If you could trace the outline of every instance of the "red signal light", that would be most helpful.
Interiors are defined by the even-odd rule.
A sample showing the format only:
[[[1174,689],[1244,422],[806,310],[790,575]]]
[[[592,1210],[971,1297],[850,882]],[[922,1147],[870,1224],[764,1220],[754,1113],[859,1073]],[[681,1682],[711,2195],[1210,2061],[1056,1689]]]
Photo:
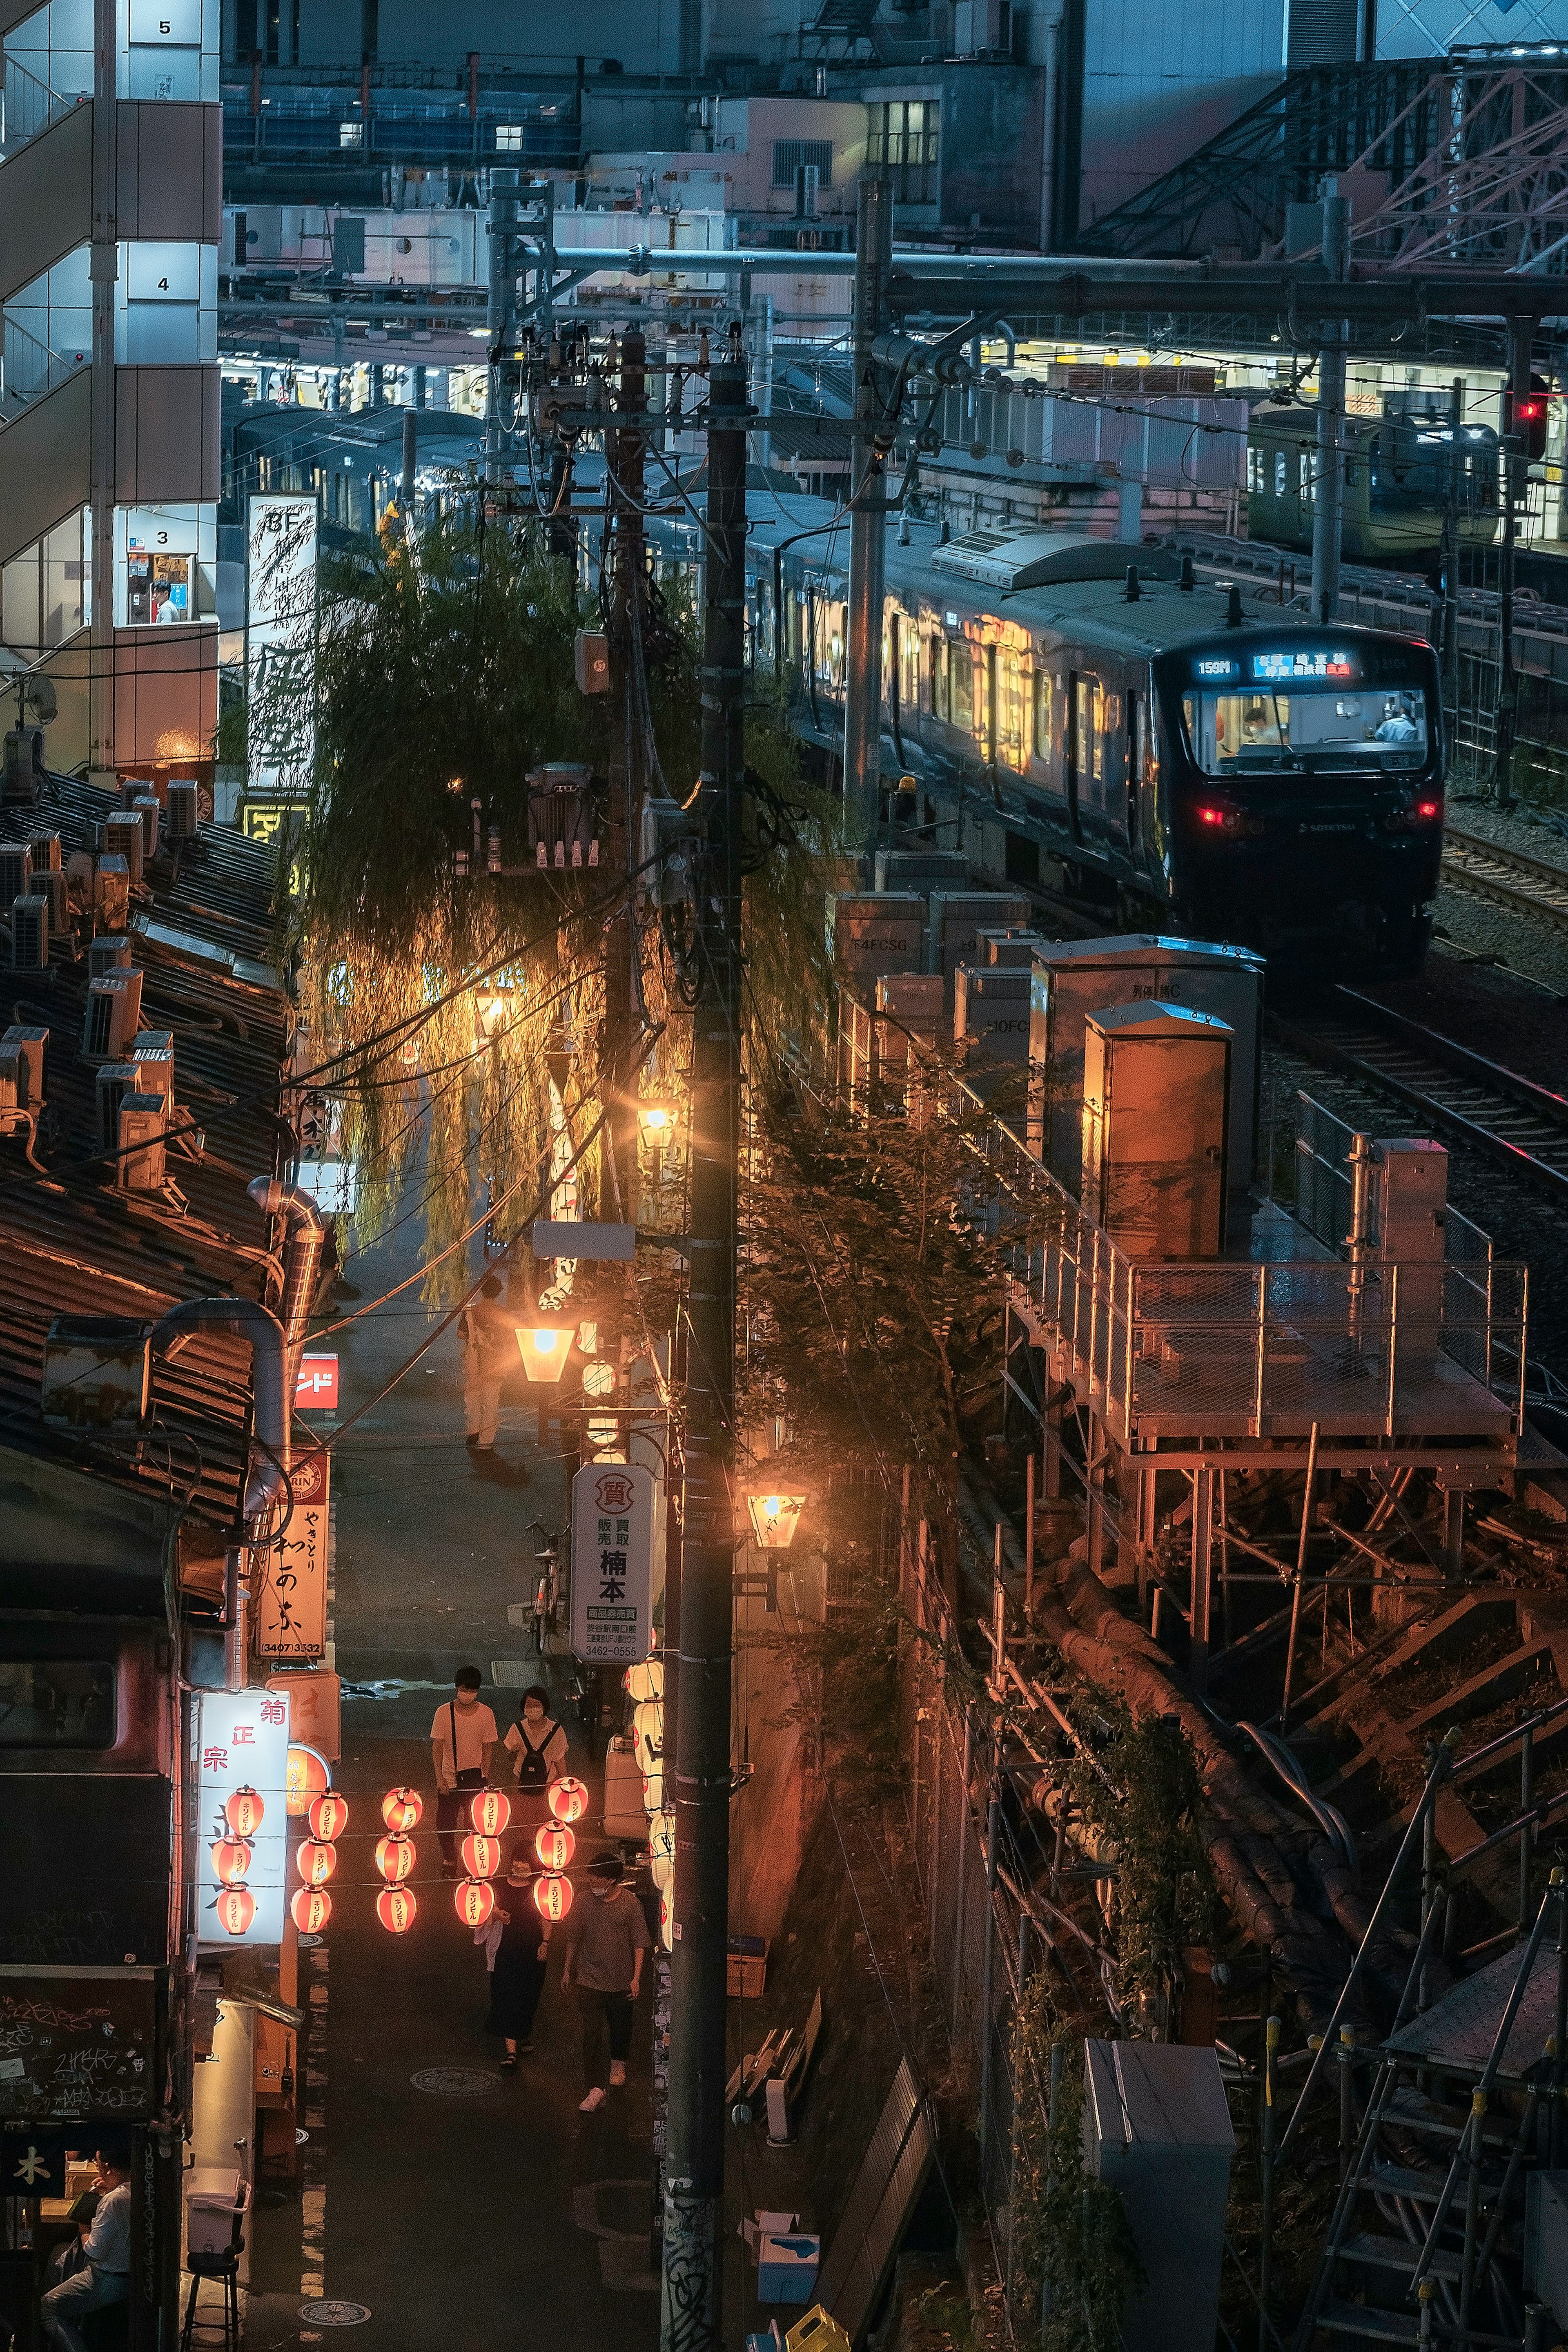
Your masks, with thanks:
[[[1436,800],[1428,800],[1417,803],[1416,813],[1417,816],[1426,820],[1434,820],[1442,814],[1442,802]]]
[[[1197,811],[1200,822],[1206,824],[1218,827],[1222,826],[1225,822],[1225,812],[1218,807],[1200,805]]]

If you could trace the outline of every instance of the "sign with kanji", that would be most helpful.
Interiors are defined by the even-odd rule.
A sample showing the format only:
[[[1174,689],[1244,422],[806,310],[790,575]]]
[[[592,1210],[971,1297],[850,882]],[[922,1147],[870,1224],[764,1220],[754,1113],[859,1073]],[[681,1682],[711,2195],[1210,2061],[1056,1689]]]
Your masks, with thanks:
[[[203,1691],[193,1715],[195,1729],[193,1832],[199,1941],[204,1945],[279,1945],[283,1933],[287,1854],[286,1797],[290,1708],[288,1692],[253,1688],[235,1693]],[[229,1798],[244,1788],[261,1800],[261,1815],[249,1837],[238,1839],[225,1811]],[[239,1869],[233,1848],[239,1843],[249,1848]],[[224,1898],[242,1891],[252,1899],[225,1905]],[[219,1877],[219,1860],[231,1876]]]
[[[280,1536],[265,1554],[265,1568],[257,1588],[255,1646],[257,1656],[294,1661],[318,1659],[325,1654],[329,1544],[329,1454],[320,1448],[296,1454],[289,1473],[293,1507]]]
[[[652,1471],[636,1465],[596,1462],[579,1470],[572,1482],[571,1585],[571,1648],[583,1663],[623,1664],[645,1659],[652,1647],[652,1598],[655,1483]]]
[[[307,1354],[301,1358],[298,1374],[294,1402],[296,1410],[336,1410],[339,1402],[339,1360],[336,1354]]]

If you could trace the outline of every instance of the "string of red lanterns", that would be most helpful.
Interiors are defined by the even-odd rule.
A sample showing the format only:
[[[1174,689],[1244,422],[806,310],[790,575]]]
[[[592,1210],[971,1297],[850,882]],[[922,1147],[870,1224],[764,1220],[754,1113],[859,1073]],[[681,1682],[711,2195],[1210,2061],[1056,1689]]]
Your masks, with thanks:
[[[407,1836],[388,1834],[380,1839],[374,1851],[377,1870],[389,1885],[399,1885],[412,1874],[416,1858],[414,1840]]]

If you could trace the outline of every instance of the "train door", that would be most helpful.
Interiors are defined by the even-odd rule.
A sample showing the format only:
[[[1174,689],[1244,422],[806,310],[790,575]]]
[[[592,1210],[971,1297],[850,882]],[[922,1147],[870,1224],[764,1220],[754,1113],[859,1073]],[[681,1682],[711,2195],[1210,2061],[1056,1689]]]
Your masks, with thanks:
[[[984,709],[982,725],[982,756],[988,765],[995,766],[998,756],[998,648],[993,643],[985,648]]]
[[[1072,687],[1074,761],[1070,788],[1074,836],[1082,839],[1085,830],[1102,835],[1109,828],[1106,798],[1106,698],[1102,679],[1091,673],[1073,673]]]
[[[1066,740],[1063,764],[1070,830],[1075,842],[1082,839],[1081,806],[1082,776],[1091,734],[1089,719],[1092,702],[1089,691],[1091,682],[1071,670],[1067,677]]]

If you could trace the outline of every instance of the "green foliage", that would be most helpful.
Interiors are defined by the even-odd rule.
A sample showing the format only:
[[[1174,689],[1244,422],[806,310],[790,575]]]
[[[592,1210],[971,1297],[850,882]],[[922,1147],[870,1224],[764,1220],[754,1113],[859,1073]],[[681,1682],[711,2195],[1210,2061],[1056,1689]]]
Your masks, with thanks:
[[[1146,1716],[1135,1722],[1124,1709],[1116,1711],[1116,1737],[1099,1758],[1107,1780],[1082,1758],[1072,1768],[1069,1782],[1077,1805],[1114,1850],[1118,1996],[1137,2013],[1161,2015],[1185,1946],[1207,1940],[1218,1900],[1212,1871],[1198,1829],[1203,1784],[1191,1743],[1176,1718]],[[1096,1705],[1104,1706],[1104,1694],[1096,1693]]]
[[[1120,2195],[1113,2187],[1087,2178],[1082,2151],[1083,2036],[1057,2017],[1045,1972],[1038,1970],[1024,1989],[1014,2020],[1012,2075],[1015,2086],[1012,2210],[1013,2309],[1019,2343],[1046,2352],[1115,2352],[1125,2306],[1147,2282]],[[1053,2104],[1051,2085],[1054,2059],[1058,2078]]]
[[[779,1724],[799,1723],[831,1744],[852,1748],[857,1786],[861,1797],[892,1792],[902,1784],[904,1758],[900,1710],[899,1666],[906,1626],[896,1591],[883,1571],[879,1558],[883,1498],[881,1486],[860,1482],[839,1486],[813,1502],[813,1540],[833,1603],[823,1624],[798,1623],[794,1632],[753,1635],[758,1646],[781,1652],[792,1665],[794,1696],[775,1719]]]

